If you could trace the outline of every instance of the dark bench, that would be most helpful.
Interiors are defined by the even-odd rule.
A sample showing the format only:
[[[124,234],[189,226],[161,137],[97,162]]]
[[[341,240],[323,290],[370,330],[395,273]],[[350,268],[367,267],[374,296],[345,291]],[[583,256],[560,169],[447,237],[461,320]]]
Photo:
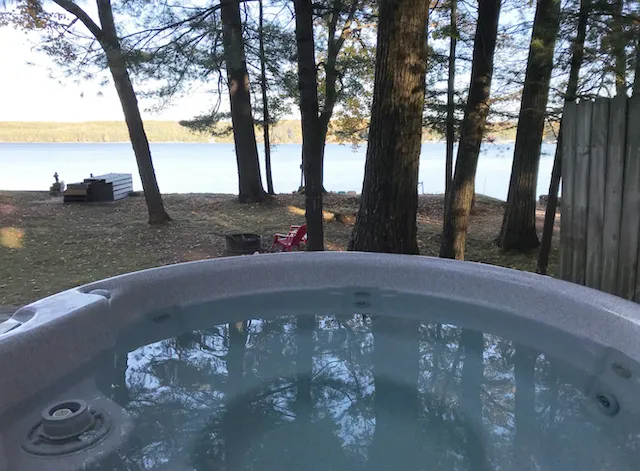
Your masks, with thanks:
[[[82,183],[74,183],[68,184],[67,189],[64,194],[64,202],[110,202],[125,198],[133,191],[132,174],[111,173],[106,175],[93,176],[84,180]]]

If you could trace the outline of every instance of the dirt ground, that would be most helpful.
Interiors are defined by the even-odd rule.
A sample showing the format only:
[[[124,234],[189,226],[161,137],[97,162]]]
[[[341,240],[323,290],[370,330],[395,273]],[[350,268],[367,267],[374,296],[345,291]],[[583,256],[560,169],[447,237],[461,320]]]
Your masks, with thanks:
[[[279,195],[263,205],[239,204],[234,196],[208,194],[164,195],[166,208],[173,219],[172,223],[159,227],[149,226],[143,197],[131,197],[112,204],[63,204],[60,198],[53,198],[42,192],[0,192],[0,305],[21,305],[62,290],[114,275],[156,266],[223,256],[225,239],[216,234],[247,232],[260,234],[266,247],[274,233],[286,231],[290,225],[304,223],[304,197],[300,195]],[[466,259],[531,271],[535,270],[537,252],[529,254],[504,254],[494,245],[502,220],[503,202],[479,196],[471,221],[466,254]],[[359,201],[357,196],[328,194],[324,200],[326,248],[330,250],[345,250],[352,228]],[[442,218],[442,195],[424,195],[420,197],[418,220],[418,240],[421,255],[438,256]],[[557,259],[557,240],[554,240],[549,272],[555,274]],[[538,223],[540,230],[544,214],[541,209],[538,213]]]

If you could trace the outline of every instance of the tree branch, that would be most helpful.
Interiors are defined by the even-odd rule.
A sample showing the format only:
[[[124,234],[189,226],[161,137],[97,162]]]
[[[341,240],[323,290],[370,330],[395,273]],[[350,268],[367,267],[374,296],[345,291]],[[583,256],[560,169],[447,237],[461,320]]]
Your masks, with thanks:
[[[70,0],[53,0],[55,3],[69,13],[73,15],[81,21],[98,41],[102,42],[103,38],[103,32],[101,29],[82,8],[72,1]]]
[[[339,38],[335,45],[338,52],[341,48],[348,34],[352,31],[351,26],[358,8],[360,2],[358,0],[354,0],[348,13],[348,15],[341,33]]]

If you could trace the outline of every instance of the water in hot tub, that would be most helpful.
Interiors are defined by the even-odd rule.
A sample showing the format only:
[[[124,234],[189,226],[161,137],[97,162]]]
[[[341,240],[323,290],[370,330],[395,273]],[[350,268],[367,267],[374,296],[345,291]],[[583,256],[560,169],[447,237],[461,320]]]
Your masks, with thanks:
[[[255,319],[193,331],[116,354],[101,377],[105,391],[134,417],[135,428],[127,445],[95,470],[237,471],[466,470],[617,470],[638,470],[640,465],[640,434],[616,431],[610,416],[595,417],[587,399],[569,377],[565,363],[530,348],[493,335],[447,325],[355,315],[350,317],[307,316]]]

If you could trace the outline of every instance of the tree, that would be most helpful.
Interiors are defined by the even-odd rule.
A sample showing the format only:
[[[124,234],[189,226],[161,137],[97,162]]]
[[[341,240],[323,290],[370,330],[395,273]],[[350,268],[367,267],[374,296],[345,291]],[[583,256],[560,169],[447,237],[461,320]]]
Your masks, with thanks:
[[[627,86],[630,82],[632,70],[634,46],[638,33],[639,18],[638,2],[626,2],[622,0],[594,0],[592,4],[584,50],[584,59],[581,72],[580,91],[580,96],[591,99],[601,96],[626,95],[627,91]]]
[[[538,0],[534,21],[517,131],[509,190],[499,243],[504,251],[513,250],[526,251],[536,248],[539,244],[536,228],[536,198],[537,180],[547,103],[553,63],[554,50],[559,27],[560,7],[560,0]]]
[[[292,102],[292,90],[297,88],[295,69],[295,33],[283,25],[282,15],[268,13],[277,3],[260,0],[256,15],[255,8],[251,8],[250,3],[244,3],[244,35],[248,69],[252,84],[258,84],[252,88],[252,100],[254,107],[254,116],[261,116],[254,122],[262,130],[265,160],[265,172],[268,193],[274,195],[271,160],[272,156],[272,131],[276,123],[285,115],[290,113],[290,106]]]
[[[319,116],[319,122],[322,134],[322,154],[324,159],[325,146],[330,123],[337,103],[347,98],[358,101],[364,90],[361,83],[358,87],[352,81],[348,80],[349,71],[355,70],[358,76],[358,81],[363,82],[368,81],[367,64],[369,57],[369,52],[361,34],[363,30],[371,26],[365,22],[369,19],[368,6],[371,0],[326,0],[326,10],[318,12],[323,16],[326,32],[326,47],[322,63],[317,66],[324,73],[319,75],[320,81],[320,94],[322,98],[322,106]]]
[[[562,156],[562,124],[561,122],[559,136],[557,141],[545,215],[541,245],[536,270],[538,274],[546,274],[547,270],[556,213],[559,187],[561,178]],[[565,94],[565,100],[569,102],[574,101],[577,95],[580,70],[583,61],[588,19],[591,6],[591,0],[581,0],[575,39],[572,42],[571,62],[568,82]]]
[[[455,138],[455,77],[457,34],[457,0],[450,0],[450,46],[448,64],[447,104],[446,144],[445,183],[445,211],[450,201],[453,172],[453,157]]]
[[[270,195],[275,195],[272,178],[271,159],[271,145],[269,132],[270,124],[268,100],[268,88],[266,74],[266,59],[264,33],[264,15],[263,0],[259,0],[259,43],[260,65],[261,72],[260,77],[260,83],[262,99],[263,123],[263,133],[265,160],[265,168],[267,183],[267,190]]]
[[[261,179],[254,125],[265,127],[262,119],[255,120],[254,116],[264,116],[262,85],[266,83],[268,124],[272,125],[286,109],[275,91],[282,92],[292,55],[293,35],[276,20],[267,16],[268,2],[264,6],[263,16],[245,0],[227,0],[199,5],[180,3],[168,3],[161,0],[129,0],[122,6],[131,16],[137,30],[127,36],[127,44],[134,53],[136,74],[151,84],[145,91],[157,101],[159,107],[169,105],[177,98],[188,94],[196,88],[209,93],[214,97],[210,112],[179,123],[196,131],[209,133],[216,136],[234,133],[239,185],[239,200],[245,202],[262,201],[265,197]],[[230,112],[221,108],[224,94],[229,96]],[[231,119],[232,126],[223,122]],[[251,84],[259,84],[251,90]]]
[[[639,35],[636,45],[635,69],[634,77],[633,92],[634,96],[640,94],[640,37]]]
[[[223,34],[224,55],[226,65],[232,122],[238,170],[239,188],[239,201],[244,202],[262,202],[265,198],[265,194],[261,180],[259,162],[251,104],[249,78],[245,58],[243,34],[239,0],[221,0],[221,15]]]
[[[26,7],[24,11],[35,21],[25,23],[23,17],[18,20],[21,24],[39,28],[44,26],[49,34],[49,43],[45,51],[52,55],[58,54],[62,63],[71,62],[76,58],[73,41],[80,36],[72,27],[78,21],[83,24],[93,39],[99,43],[102,53],[102,61],[106,63],[112,77],[122,108],[139,171],[149,215],[149,224],[161,224],[171,219],[166,213],[154,170],[150,149],[139,108],[135,91],[129,75],[127,56],[122,49],[114,18],[111,0],[96,0],[100,25],[95,22],[88,13],[72,0],[54,0],[52,1],[75,18],[69,24],[63,19],[44,12],[41,0],[24,0],[18,5]],[[80,65],[87,66],[88,62]]]
[[[311,0],[294,0],[296,31],[296,38],[298,54],[298,77],[299,97],[303,136],[302,151],[305,180],[305,196],[306,210],[305,214],[307,226],[308,250],[315,251],[324,250],[324,235],[322,215],[322,199],[323,177],[322,165],[323,157],[323,140],[318,111],[319,111],[313,24],[313,5]]]
[[[372,0],[322,0],[312,3],[315,22],[316,79],[318,92],[319,112],[318,121],[322,137],[322,154],[323,160],[329,128],[333,128],[334,135],[341,141],[359,142],[362,136],[364,121],[368,114],[370,93],[367,86],[370,82],[373,63],[372,56],[373,47],[367,33],[374,28],[371,22],[373,6]],[[300,90],[291,90],[292,97],[298,98]],[[334,113],[338,115],[336,120],[332,123]],[[304,187],[304,177],[300,186]]]
[[[440,250],[440,256],[446,258],[464,259],[464,254],[469,217],[474,191],[474,183],[481,143],[485,129],[490,106],[489,100],[493,70],[493,63],[501,4],[501,0],[485,0],[479,3],[469,94],[461,127],[451,198],[445,213],[443,233]]]
[[[422,116],[424,100],[427,46],[427,22],[429,14],[429,3],[421,0],[381,0],[379,7],[379,17],[374,92],[362,195],[356,222],[349,244],[349,250],[414,254],[418,254],[416,218],[418,197],[417,193],[418,169],[421,146]]]
[[[623,31],[623,14],[624,0],[612,0],[611,11],[611,47],[614,64],[614,74],[616,94],[621,95],[626,95],[627,86],[626,81],[627,63],[625,50],[627,41]]]

